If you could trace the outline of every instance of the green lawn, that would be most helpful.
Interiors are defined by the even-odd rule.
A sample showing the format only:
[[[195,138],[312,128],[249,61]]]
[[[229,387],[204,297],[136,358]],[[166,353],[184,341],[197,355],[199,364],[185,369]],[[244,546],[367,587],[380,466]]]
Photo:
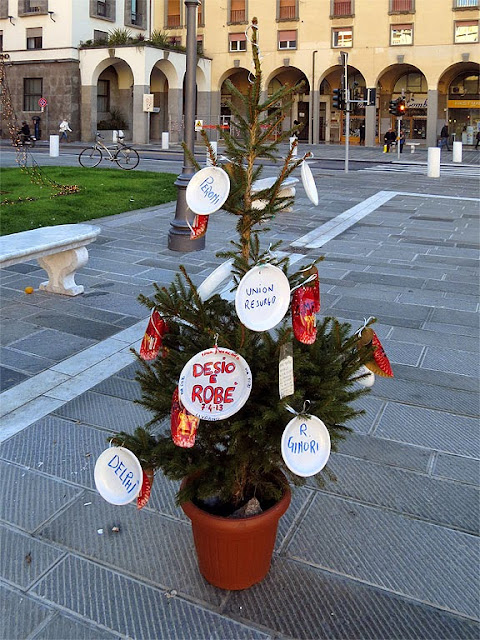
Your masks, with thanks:
[[[41,175],[62,185],[78,185],[80,192],[53,198],[55,191],[49,185],[33,183],[30,175],[19,168],[2,168],[0,178],[0,234],[4,235],[45,226],[82,222],[93,219],[161,204],[175,200],[177,195],[177,190],[173,183],[178,176],[171,174],[137,171],[124,171],[113,169],[89,169],[69,167],[46,167],[41,169]],[[35,201],[22,201],[33,197]]]

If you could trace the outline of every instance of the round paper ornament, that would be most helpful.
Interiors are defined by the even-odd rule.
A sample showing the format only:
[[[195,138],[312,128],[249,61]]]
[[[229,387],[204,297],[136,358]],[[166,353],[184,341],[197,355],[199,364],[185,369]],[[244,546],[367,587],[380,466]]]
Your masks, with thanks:
[[[134,501],[141,489],[143,478],[143,470],[136,456],[128,449],[121,447],[110,447],[101,454],[97,459],[94,471],[94,477],[96,488],[100,494],[107,502],[118,505],[124,505]]]
[[[324,423],[314,415],[296,415],[287,425],[283,433],[281,443],[281,453],[287,467],[298,476],[307,477],[315,475],[325,467],[330,455],[331,445],[329,432]]]
[[[228,197],[230,189],[230,180],[228,174],[221,167],[211,166],[200,170],[191,178],[186,189],[186,202],[189,208],[195,213],[199,215],[208,215],[220,209]]]
[[[224,262],[218,267],[201,283],[197,289],[197,292],[202,301],[204,301],[211,297],[220,287],[228,282],[232,277],[231,267],[232,267],[233,262],[232,258]]]
[[[363,364],[358,370],[357,375],[365,375],[365,377],[360,379],[355,380],[357,383],[365,387],[372,387],[375,381],[375,374],[371,371]]]
[[[274,327],[283,319],[290,305],[290,285],[288,279],[280,268],[270,264],[265,264],[253,268],[243,276],[236,291],[235,304],[237,314],[241,322],[248,328],[255,331],[265,331]]]
[[[187,362],[180,375],[178,388],[180,401],[187,411],[201,419],[215,421],[227,418],[236,413],[246,402],[250,394],[252,386],[252,378],[250,369],[246,361],[238,354],[228,349],[217,346],[197,354]]]
[[[301,176],[303,185],[307,196],[314,205],[317,206],[319,201],[318,198],[318,193],[317,189],[311,170],[306,161],[303,161],[301,165]]]

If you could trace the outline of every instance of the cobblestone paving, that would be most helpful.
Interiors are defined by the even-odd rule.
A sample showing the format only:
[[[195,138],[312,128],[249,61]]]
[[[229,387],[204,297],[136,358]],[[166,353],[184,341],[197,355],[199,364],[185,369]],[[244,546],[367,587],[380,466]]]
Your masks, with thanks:
[[[2,370],[0,472],[4,489],[0,510],[0,639],[207,638],[470,639],[479,638],[478,496],[480,471],[480,441],[478,429],[478,182],[469,176],[446,175],[437,181],[417,172],[359,172],[344,174],[317,166],[311,162],[319,190],[319,207],[308,202],[300,182],[294,211],[277,216],[266,241],[283,240],[283,249],[300,263],[321,255],[322,314],[345,318],[356,328],[370,314],[379,317],[376,329],[394,367],[394,380],[377,379],[370,396],[358,403],[367,412],[352,425],[354,432],[330,459],[338,480],[321,490],[312,482],[295,491],[290,509],[281,521],[271,572],[261,584],[242,592],[226,592],[212,587],[198,574],[189,522],[174,504],[175,485],[157,473],[151,503],[139,513],[132,504],[119,508],[104,502],[94,489],[93,468],[113,429],[132,429],[146,420],[146,413],[133,402],[139,397],[128,347],[140,339],[148,312],[135,300],[138,293],[150,294],[153,281],[168,285],[179,265],[184,263],[197,285],[221,262],[215,255],[233,236],[233,222],[223,211],[212,216],[205,251],[178,255],[165,247],[173,205],[101,219],[102,232],[77,280],[87,288],[84,295],[69,299],[37,291],[29,297],[22,290],[45,279],[35,262],[4,269],[1,275],[2,310],[1,353]],[[383,191],[395,194],[334,238],[323,236],[321,226]],[[312,248],[298,240],[307,235],[321,240]]]

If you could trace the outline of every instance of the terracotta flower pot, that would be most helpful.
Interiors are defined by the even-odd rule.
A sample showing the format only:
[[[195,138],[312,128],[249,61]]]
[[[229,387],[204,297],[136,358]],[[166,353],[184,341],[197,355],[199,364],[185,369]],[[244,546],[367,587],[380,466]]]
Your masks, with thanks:
[[[276,537],[278,522],[290,504],[291,493],[288,484],[282,498],[272,507],[259,515],[237,519],[212,515],[202,510],[191,502],[182,504],[181,507],[191,522],[200,571],[208,582],[222,589],[237,590],[245,589],[259,582],[265,577],[269,570]]]

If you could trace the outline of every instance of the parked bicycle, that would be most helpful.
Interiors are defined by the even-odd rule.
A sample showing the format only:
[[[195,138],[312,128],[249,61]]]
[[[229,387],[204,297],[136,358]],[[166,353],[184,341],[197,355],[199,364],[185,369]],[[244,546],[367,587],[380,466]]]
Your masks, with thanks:
[[[86,148],[79,153],[79,162],[82,167],[87,168],[92,168],[97,166],[102,160],[105,154],[111,162],[116,162],[121,169],[129,170],[134,169],[139,163],[139,155],[135,149],[127,145],[119,138],[116,146],[110,149],[102,142],[103,138],[97,131],[96,136],[96,140],[92,147]]]

